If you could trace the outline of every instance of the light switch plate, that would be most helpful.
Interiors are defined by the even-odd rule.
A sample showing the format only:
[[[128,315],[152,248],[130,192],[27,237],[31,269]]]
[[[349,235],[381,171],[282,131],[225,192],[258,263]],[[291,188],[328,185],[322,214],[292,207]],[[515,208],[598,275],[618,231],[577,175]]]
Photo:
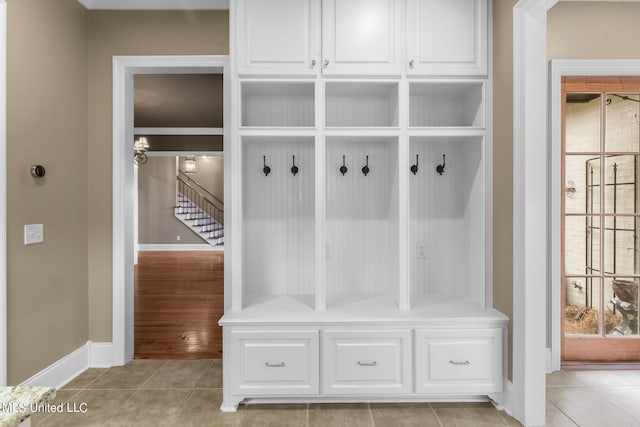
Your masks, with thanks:
[[[40,243],[44,242],[43,224],[30,224],[24,226],[24,244],[26,245]]]

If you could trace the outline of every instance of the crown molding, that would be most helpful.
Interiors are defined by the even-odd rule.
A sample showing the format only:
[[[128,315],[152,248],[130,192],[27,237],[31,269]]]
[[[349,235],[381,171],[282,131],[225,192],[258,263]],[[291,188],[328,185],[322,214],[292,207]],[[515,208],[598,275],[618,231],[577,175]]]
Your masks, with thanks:
[[[91,10],[229,10],[229,0],[78,0],[86,9]]]

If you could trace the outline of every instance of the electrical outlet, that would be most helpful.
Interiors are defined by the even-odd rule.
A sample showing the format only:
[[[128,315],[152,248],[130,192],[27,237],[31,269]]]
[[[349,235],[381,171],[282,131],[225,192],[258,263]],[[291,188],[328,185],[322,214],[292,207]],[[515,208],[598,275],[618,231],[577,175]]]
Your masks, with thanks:
[[[180,235],[176,235],[176,240],[179,241],[181,240],[181,236]]]
[[[30,224],[24,226],[24,244],[27,245],[39,243],[43,243],[44,239],[43,224]]]
[[[420,244],[416,245],[416,255],[417,259],[426,259],[426,253],[424,245]]]

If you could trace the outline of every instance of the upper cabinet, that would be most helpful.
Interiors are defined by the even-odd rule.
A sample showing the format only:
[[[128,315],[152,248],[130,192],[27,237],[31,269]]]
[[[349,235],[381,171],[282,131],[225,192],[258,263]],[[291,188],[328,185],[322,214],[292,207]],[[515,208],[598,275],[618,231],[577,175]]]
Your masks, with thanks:
[[[487,71],[487,0],[407,0],[407,75],[485,75]]]
[[[237,0],[236,5],[236,42],[237,72],[241,75],[266,75],[271,74],[304,76],[369,74],[374,75],[401,75],[400,47],[401,35],[401,0],[296,0]]]
[[[234,53],[237,59],[237,74],[316,75],[320,66],[320,0],[239,0],[235,3],[237,16],[234,22],[239,26],[236,30],[236,44]]]
[[[401,20],[401,0],[324,0],[322,4],[323,11],[322,30],[323,74],[329,75],[336,74],[340,75],[357,74],[374,74],[399,75],[401,71],[400,60]]]
[[[408,76],[481,76],[487,74],[487,0],[237,0],[232,2],[232,34],[234,38],[233,54],[236,58],[237,73],[241,75],[320,76],[352,76],[356,75],[401,76],[405,71]]]

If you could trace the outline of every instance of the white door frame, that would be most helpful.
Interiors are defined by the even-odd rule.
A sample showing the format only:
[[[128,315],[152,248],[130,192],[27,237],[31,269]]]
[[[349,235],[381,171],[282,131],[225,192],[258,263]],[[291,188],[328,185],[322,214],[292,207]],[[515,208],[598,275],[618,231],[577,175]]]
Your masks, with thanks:
[[[547,13],[559,0],[520,0],[513,8],[514,67],[513,156],[513,204],[513,386],[509,404],[512,415],[526,426],[543,426],[545,422],[545,399],[547,347],[547,289],[550,278],[549,259],[550,239],[547,165],[548,155],[548,134],[547,130],[548,110],[548,78],[546,32]]]
[[[208,73],[223,74],[224,86],[223,94],[224,128],[224,140],[227,141],[228,119],[230,115],[228,55],[202,55],[198,56],[113,56],[113,204],[113,259],[112,263],[113,279],[113,308],[112,331],[113,365],[123,365],[133,358],[133,267],[134,263],[133,224],[133,157],[132,150],[134,134],[133,118],[134,74],[199,74]],[[226,164],[229,156],[225,156],[225,196],[231,198],[230,183],[226,176],[229,169]],[[225,274],[225,295],[230,281],[230,272]]]
[[[562,255],[560,251],[561,203],[562,194],[560,181],[562,164],[561,163],[562,120],[561,115],[561,77],[566,76],[640,76],[640,60],[552,60],[550,67],[550,109],[551,117],[550,126],[551,148],[550,158],[551,172],[550,205],[551,240],[550,256],[551,262],[551,278],[549,286],[549,296],[551,325],[550,329],[551,337],[551,370],[556,371],[560,369],[561,359],[561,306],[560,259]]]

